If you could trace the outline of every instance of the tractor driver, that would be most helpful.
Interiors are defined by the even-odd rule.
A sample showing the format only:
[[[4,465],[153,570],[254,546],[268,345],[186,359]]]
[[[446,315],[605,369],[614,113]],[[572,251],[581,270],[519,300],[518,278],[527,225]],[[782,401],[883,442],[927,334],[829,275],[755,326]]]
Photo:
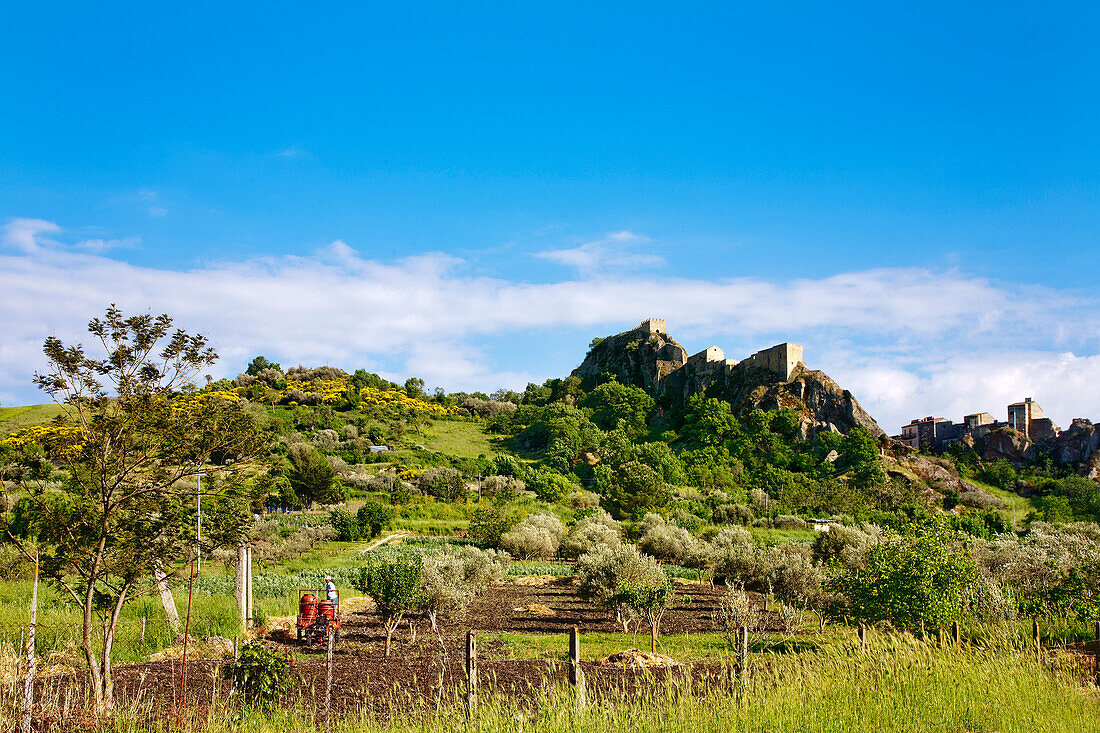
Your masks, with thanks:
[[[325,594],[326,598],[335,604],[338,600],[338,595],[335,584],[334,584],[331,576],[326,575],[324,579],[325,583]]]

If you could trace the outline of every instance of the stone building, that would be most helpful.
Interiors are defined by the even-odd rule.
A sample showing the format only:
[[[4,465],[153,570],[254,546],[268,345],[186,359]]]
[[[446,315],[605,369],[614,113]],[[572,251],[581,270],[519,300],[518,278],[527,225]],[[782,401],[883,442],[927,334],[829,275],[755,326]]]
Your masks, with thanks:
[[[990,413],[982,412],[966,415],[961,423],[931,416],[913,419],[908,425],[903,426],[901,432],[893,439],[915,449],[927,445],[939,450],[967,436],[978,438],[997,428],[1008,427],[1018,430],[1034,442],[1057,437],[1060,431],[1052,421],[1042,416],[1042,408],[1029,397],[1022,402],[1010,404],[1007,409],[1007,422],[997,421]]]

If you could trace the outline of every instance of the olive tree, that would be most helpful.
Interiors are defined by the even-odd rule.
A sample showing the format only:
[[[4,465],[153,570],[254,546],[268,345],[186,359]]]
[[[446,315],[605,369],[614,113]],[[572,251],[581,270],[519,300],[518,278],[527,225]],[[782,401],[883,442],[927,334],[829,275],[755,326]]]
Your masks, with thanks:
[[[849,612],[858,620],[872,622],[888,622],[896,627],[911,630],[940,626],[960,616],[964,590],[968,588],[975,575],[975,561],[965,548],[956,546],[951,537],[939,532],[926,531],[917,535],[891,537],[869,549],[865,568],[840,572],[832,578],[831,587],[846,598]]]
[[[421,588],[423,568],[421,555],[417,554],[391,554],[384,551],[369,554],[370,560],[361,570],[357,587],[373,599],[385,630],[385,657],[390,656],[393,633],[405,615],[420,608],[425,600]]]
[[[71,445],[50,455],[50,460],[67,475],[61,484],[50,484],[35,472],[25,472],[15,534],[40,544],[42,573],[81,611],[81,645],[98,709],[113,708],[112,650],[120,615],[127,600],[150,591],[158,584],[149,577],[195,555],[195,485],[182,479],[198,475],[219,478],[202,482],[224,504],[219,526],[203,525],[206,544],[236,544],[250,521],[244,473],[264,446],[249,409],[231,393],[194,390],[190,382],[218,358],[203,336],[173,329],[169,315],[125,315],[112,304],[103,319],[93,318],[87,326],[97,346],[67,345],[52,335],[43,344],[48,367],[33,380],[62,407],[62,420],[75,437]]]

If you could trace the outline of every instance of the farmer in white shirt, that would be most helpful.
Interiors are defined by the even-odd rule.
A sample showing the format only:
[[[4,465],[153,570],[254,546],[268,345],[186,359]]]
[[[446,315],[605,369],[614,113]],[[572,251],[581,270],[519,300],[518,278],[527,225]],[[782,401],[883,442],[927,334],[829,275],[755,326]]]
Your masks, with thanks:
[[[324,579],[325,583],[325,592],[326,598],[334,603],[338,601],[338,596],[335,584],[334,584],[331,576],[326,575]]]

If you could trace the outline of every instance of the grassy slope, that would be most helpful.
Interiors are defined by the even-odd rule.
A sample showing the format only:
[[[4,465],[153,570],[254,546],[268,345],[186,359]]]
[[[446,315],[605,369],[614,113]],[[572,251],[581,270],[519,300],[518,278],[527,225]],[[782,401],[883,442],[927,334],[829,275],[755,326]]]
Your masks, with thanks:
[[[60,406],[53,404],[42,404],[44,405],[0,407],[0,436],[5,436],[20,429],[33,426],[47,424],[63,410]]]
[[[1033,503],[1029,498],[1023,497],[1011,491],[1001,489],[969,477],[966,481],[976,486],[992,496],[1005,502],[1007,509],[1002,511],[1006,518],[1018,524],[1024,520],[1027,515],[1033,508]]]
[[[464,458],[476,458],[482,454],[491,457],[497,450],[496,445],[485,431],[482,425],[474,422],[446,421],[434,421],[431,426],[423,429],[423,434],[418,440],[428,450]]]

